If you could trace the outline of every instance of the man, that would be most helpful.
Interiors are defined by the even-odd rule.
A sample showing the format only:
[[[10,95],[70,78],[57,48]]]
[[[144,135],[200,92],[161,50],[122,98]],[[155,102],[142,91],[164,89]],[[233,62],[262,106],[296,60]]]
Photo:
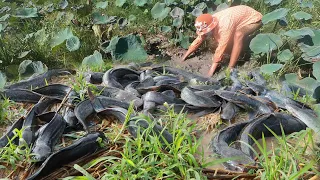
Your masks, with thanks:
[[[196,32],[198,36],[193,42],[190,46],[188,50],[183,57],[182,60],[183,61],[193,52],[196,50],[205,39],[207,37],[211,37],[215,39],[218,43],[218,47],[216,48],[215,53],[212,60],[213,62],[207,76],[211,77],[214,73],[221,62],[223,58],[223,55],[228,47],[232,48],[229,65],[228,67],[231,71],[237,63],[241,51],[242,51],[244,42],[248,36],[258,29],[262,26],[261,20],[262,18],[262,14],[250,7],[242,5],[237,6],[233,6],[218,12],[212,15],[210,14],[203,14],[197,17],[195,22]]]

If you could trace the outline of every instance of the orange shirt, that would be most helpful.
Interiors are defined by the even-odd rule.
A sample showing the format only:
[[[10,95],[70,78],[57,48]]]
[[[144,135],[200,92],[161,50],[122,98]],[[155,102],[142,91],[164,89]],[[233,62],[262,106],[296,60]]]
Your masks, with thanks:
[[[228,8],[220,11],[212,15],[212,16],[217,18],[218,19],[218,23],[217,25],[212,31],[213,38],[218,42],[218,46],[215,51],[213,58],[215,62],[218,62],[222,60],[223,54],[230,40],[233,40],[233,36],[236,31],[247,25],[258,22],[262,19],[262,14],[259,12],[250,7],[243,5],[239,5],[237,6],[230,7]],[[204,41],[205,37],[205,35],[203,36],[198,36],[191,45],[197,46]]]

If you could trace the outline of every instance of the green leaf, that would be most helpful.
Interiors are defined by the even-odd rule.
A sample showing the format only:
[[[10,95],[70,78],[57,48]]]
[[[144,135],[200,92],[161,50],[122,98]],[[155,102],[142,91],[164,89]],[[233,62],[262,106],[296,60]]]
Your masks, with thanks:
[[[71,38],[73,35],[73,34],[70,28],[64,28],[66,29],[62,30],[55,34],[51,40],[50,44],[51,48],[53,48],[61,44],[67,39]]]
[[[265,4],[269,4],[271,6],[277,5],[281,3],[283,1],[281,0],[265,0],[265,2],[264,0]]]
[[[285,80],[290,83],[297,82],[299,79],[298,75],[295,73],[287,73],[289,74],[285,74]]]
[[[38,45],[44,45],[47,40],[49,35],[47,35],[44,28],[41,29],[34,33],[35,40],[40,44]]]
[[[130,24],[131,22],[135,21],[137,19],[135,15],[129,15],[128,19]]]
[[[312,19],[312,15],[308,13],[301,11],[295,13],[291,16],[294,16],[295,19],[300,20],[307,20]]]
[[[207,7],[206,3],[202,2],[198,4],[194,7],[200,9],[202,11],[206,9],[204,8],[208,8]]]
[[[283,66],[282,64],[265,64],[260,67],[260,71],[265,74],[271,75],[275,72],[281,69]]]
[[[173,26],[178,27],[180,27],[181,26],[183,22],[182,18],[174,18],[173,22]]]
[[[285,50],[278,52],[277,57],[277,59],[281,61],[282,62],[287,62],[293,60],[294,56],[292,52],[288,49],[285,49]]]
[[[168,6],[173,5],[171,4],[175,4],[175,0],[164,0],[165,4]]]
[[[95,7],[99,9],[100,8],[101,9],[105,9],[108,5],[108,1],[100,1],[102,2],[97,2],[95,6]]]
[[[7,14],[3,16],[1,18],[0,16],[0,21],[6,21],[10,16],[10,14]]]
[[[175,7],[170,13],[171,17],[174,18],[182,18],[184,15],[184,10],[178,7]]]
[[[320,61],[316,62],[313,64],[313,75],[319,82],[320,80]]]
[[[112,59],[115,61],[142,61],[146,60],[148,56],[146,52],[141,45],[141,44],[140,40],[134,35],[130,34],[128,35],[120,38],[116,38],[110,42],[109,46],[107,47],[107,51],[111,51]]]
[[[170,7],[166,7],[166,4],[165,3],[161,3],[157,2],[151,10],[151,14],[153,18],[161,21],[165,18],[166,18],[169,13],[171,9]]]
[[[197,17],[201,15],[202,14],[203,14],[201,9],[197,8],[196,8],[190,13],[194,16]]]
[[[0,89],[2,89],[4,87],[7,80],[5,74],[0,71]]]
[[[66,46],[67,48],[70,52],[78,50],[80,47],[80,41],[78,37],[77,36],[74,36],[70,37],[70,38],[66,40]]]
[[[148,1],[149,0],[134,0],[134,4],[137,6],[141,7],[145,5]]]
[[[63,0],[59,3],[59,7],[62,9],[65,9],[68,5],[69,4],[67,0]]]
[[[191,44],[189,40],[189,36],[185,36],[181,34],[183,33],[179,34],[180,37],[181,35],[181,42],[180,43],[181,47],[185,48],[183,49],[188,49]]]
[[[30,76],[34,74],[41,74],[47,71],[47,67],[40,61],[34,61],[34,62],[30,60],[24,60],[24,61],[20,63],[18,70],[20,78],[21,77],[26,77]]]
[[[171,27],[169,26],[162,26],[160,29],[162,32],[167,33],[171,31]]]
[[[319,61],[320,61],[320,30],[313,30],[314,34],[314,36],[312,36],[312,41],[313,45],[311,46],[301,43],[298,44],[298,45],[303,53],[301,57],[306,61],[312,62]]]
[[[290,9],[284,8],[279,8],[281,9],[277,9],[269,13],[265,14],[262,18],[262,22],[263,24],[267,24],[268,23],[282,18],[286,16],[289,10]]]
[[[17,9],[17,11],[15,17],[23,18],[27,18],[38,17],[37,10],[37,8],[21,8]]]
[[[121,7],[126,3],[126,0],[116,0],[115,3],[116,6]]]
[[[186,5],[188,5],[190,2],[190,0],[181,0],[182,3]]]
[[[295,40],[300,39],[307,35],[311,36],[315,36],[314,32],[308,27],[304,27],[304,28],[293,30],[293,29],[288,31],[283,34],[287,36],[288,36],[293,39]]]
[[[17,58],[23,58],[28,55],[31,51],[30,49],[29,51],[25,51],[21,53],[20,54]]]
[[[74,164],[74,168],[80,172],[87,177],[88,180],[95,180],[95,178],[90,175],[91,174],[87,172],[87,171],[77,164]]]
[[[93,68],[98,67],[102,67],[104,65],[104,61],[103,61],[101,53],[96,50],[95,50],[93,54],[94,55],[90,55],[84,58],[82,62],[82,66],[88,66]]]
[[[263,53],[267,53],[278,48],[283,45],[283,43],[280,36],[272,33],[268,33],[264,34],[258,34],[255,38],[254,37],[250,43],[250,49],[256,54]]]
[[[115,20],[114,16],[108,17],[107,15],[103,14],[102,14],[99,12],[95,12],[92,14],[93,18],[93,23],[96,24],[107,24],[113,22],[111,21],[115,21]]]

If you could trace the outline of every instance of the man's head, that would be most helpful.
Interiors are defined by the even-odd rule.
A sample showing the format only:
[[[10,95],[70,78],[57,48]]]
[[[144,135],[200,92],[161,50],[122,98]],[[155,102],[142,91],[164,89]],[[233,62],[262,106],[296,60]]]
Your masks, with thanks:
[[[199,35],[204,35],[210,32],[215,28],[218,23],[217,19],[215,18],[210,14],[202,14],[196,18],[195,25],[196,29],[197,29],[196,33]]]

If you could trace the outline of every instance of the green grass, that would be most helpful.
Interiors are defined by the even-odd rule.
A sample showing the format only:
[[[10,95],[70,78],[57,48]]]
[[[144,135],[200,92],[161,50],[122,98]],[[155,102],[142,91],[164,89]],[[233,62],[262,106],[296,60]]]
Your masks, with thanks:
[[[260,154],[256,151],[250,145],[250,147],[258,158],[261,169],[258,169],[256,173],[262,179],[272,180],[285,179],[300,179],[304,175],[311,172],[315,174],[319,173],[315,166],[320,163],[318,154],[320,149],[316,149],[313,141],[312,132],[310,129],[305,130],[295,133],[286,136],[282,128],[282,135],[278,135],[273,132],[270,128],[266,127],[273,135],[276,140],[275,145],[270,149],[267,148],[267,142],[263,134],[262,137],[262,142],[260,143],[253,137],[249,135],[254,141],[258,148]],[[307,154],[307,149],[311,149],[311,153]],[[293,143],[289,143],[288,139],[295,142]]]

